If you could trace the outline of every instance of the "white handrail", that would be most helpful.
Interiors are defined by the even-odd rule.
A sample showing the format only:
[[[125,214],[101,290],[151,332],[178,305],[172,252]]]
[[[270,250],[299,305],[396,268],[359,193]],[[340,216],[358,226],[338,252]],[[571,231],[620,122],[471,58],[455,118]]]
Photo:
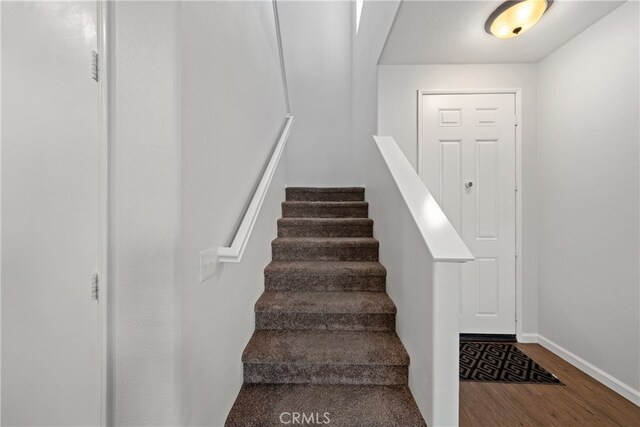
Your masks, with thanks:
[[[473,256],[430,192],[423,183],[392,137],[374,136],[375,142],[411,214],[434,261],[464,262],[474,260]]]
[[[219,247],[217,251],[217,261],[222,263],[231,262],[237,263],[241,261],[245,249],[273,177],[285,148],[293,121],[294,117],[291,115],[287,115],[286,123],[275,148],[253,196],[231,245],[227,247]]]

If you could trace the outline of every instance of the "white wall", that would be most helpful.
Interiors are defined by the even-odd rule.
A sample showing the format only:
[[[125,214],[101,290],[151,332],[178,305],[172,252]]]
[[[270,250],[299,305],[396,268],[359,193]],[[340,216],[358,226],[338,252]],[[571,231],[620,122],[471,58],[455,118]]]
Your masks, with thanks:
[[[352,32],[355,25],[353,15],[354,3],[346,1],[280,1],[278,5],[291,108],[295,118],[295,124],[292,129],[287,156],[287,183],[291,185],[324,186],[338,186],[353,185],[351,129],[351,86]]]
[[[629,2],[614,11],[542,61],[538,66],[539,177],[540,253],[539,316],[539,332],[541,336],[570,352],[607,374],[623,388],[635,389],[636,403],[640,402],[640,370],[639,219],[639,53],[638,2]]]
[[[186,2],[182,4],[180,55],[182,78],[181,200],[179,275],[178,284],[182,292],[182,425],[222,426],[242,383],[241,354],[254,329],[254,304],[263,290],[263,270],[271,258],[270,241],[276,237],[276,221],[280,214],[280,202],[284,201],[285,160],[283,156],[240,264],[223,264],[213,278],[199,284],[199,252],[209,248],[229,245],[249,199],[283,127],[286,113],[272,2]]]
[[[114,93],[115,105],[113,155],[113,206],[112,231],[115,271],[112,278],[115,285],[113,304],[115,361],[114,366],[114,425],[179,425],[179,379],[177,292],[175,284],[179,218],[179,76],[177,46],[177,26],[178,4],[173,2],[116,2],[115,7],[115,58]]]
[[[435,266],[428,249],[399,191],[380,154],[376,161],[368,165],[366,176],[367,183],[366,194],[367,200],[370,204],[370,216],[375,222],[374,235],[380,242],[380,262],[387,270],[387,292],[397,306],[396,331],[411,359],[409,370],[409,385],[420,411],[429,425],[433,425],[433,413],[439,409],[432,404],[433,394],[432,385],[435,348],[439,343],[435,341],[434,324],[435,315],[433,302],[435,297],[434,282]]]
[[[538,277],[537,204],[537,176],[536,172],[537,144],[536,69],[534,64],[492,64],[488,65],[379,65],[378,70],[378,135],[393,136],[414,168],[417,167],[417,90],[436,90],[493,89],[518,88],[522,90],[522,117],[520,121],[523,134],[523,158],[521,192],[523,199],[523,234],[521,250],[523,280],[522,287],[524,306],[521,314],[523,333],[533,333],[537,332],[537,287]]]
[[[378,61],[400,4],[401,0],[385,1],[366,0],[363,4],[358,32],[354,36],[352,75],[352,111],[353,125],[352,132],[353,150],[353,172],[356,183],[365,183],[365,173],[368,164],[376,159],[378,154],[372,136],[377,134],[378,122]]]

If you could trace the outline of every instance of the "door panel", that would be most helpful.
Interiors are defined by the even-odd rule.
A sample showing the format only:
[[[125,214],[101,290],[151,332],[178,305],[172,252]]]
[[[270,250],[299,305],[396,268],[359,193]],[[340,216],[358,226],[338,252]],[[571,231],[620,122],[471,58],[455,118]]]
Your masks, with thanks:
[[[476,276],[475,280],[477,288],[476,293],[476,315],[481,316],[494,316],[498,314],[499,298],[499,260],[496,258],[477,258],[475,262],[476,264]]]
[[[498,218],[499,204],[499,185],[500,165],[498,161],[498,140],[492,140],[488,141],[476,140],[476,180],[475,184],[476,211],[475,215],[476,219],[476,239],[481,240],[497,240],[498,236],[499,216]]]
[[[440,141],[440,195],[441,193],[440,205],[444,211],[449,213],[448,218],[457,230],[461,223],[461,187],[462,183],[461,170],[461,140],[449,141]]]
[[[461,94],[457,95],[422,95],[422,178],[475,257],[475,261],[464,264],[461,287],[460,327],[463,333],[515,334],[515,96],[511,94]]]
[[[1,2],[2,31],[1,46],[2,109],[2,425],[100,425],[101,372],[100,315],[98,302],[91,298],[90,277],[97,270],[99,257],[98,235],[98,86],[91,76],[91,51],[96,49],[96,2]]]

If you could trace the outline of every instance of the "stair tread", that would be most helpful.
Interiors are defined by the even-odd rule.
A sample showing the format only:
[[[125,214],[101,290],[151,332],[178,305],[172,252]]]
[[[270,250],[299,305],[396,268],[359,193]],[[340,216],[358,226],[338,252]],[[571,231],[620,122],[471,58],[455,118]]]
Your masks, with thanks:
[[[362,200],[357,201],[341,200],[289,200],[282,203],[282,216],[286,218],[367,218],[368,214],[369,206],[367,202]]]
[[[362,275],[377,276],[386,276],[386,269],[378,262],[372,261],[285,261],[274,260],[270,262],[265,269],[265,273],[303,275],[308,274],[328,276],[358,276]]]
[[[302,201],[286,201],[282,202],[283,205],[296,206],[318,206],[341,207],[357,207],[368,206],[368,202],[364,201],[313,201],[306,200]]]
[[[409,365],[409,357],[405,349],[395,332],[334,331],[314,330],[257,330],[253,335],[243,353],[242,358],[243,363],[272,363],[362,365]]]
[[[314,225],[372,225],[374,220],[367,218],[331,218],[309,217],[298,218],[296,217],[279,218],[277,223],[292,224],[303,226]]]
[[[265,291],[255,305],[255,312],[300,313],[323,313],[332,314],[337,313],[360,314],[380,313],[385,314],[396,313],[396,308],[393,302],[385,292],[309,292],[287,291]]]
[[[312,385],[290,384],[244,384],[241,389],[227,419],[225,427],[282,425],[279,417],[284,413],[298,412],[308,414],[318,413],[320,423],[324,420],[323,416],[326,411],[331,425],[348,426],[426,426],[408,386],[366,385]],[[290,420],[286,417],[285,422]]]
[[[287,187],[285,191],[292,192],[316,192],[320,193],[324,192],[329,193],[336,192],[340,193],[347,192],[360,193],[364,193],[365,189],[362,187]]]
[[[379,244],[377,239],[370,237],[278,237],[271,242],[275,245],[313,246],[378,246]]]

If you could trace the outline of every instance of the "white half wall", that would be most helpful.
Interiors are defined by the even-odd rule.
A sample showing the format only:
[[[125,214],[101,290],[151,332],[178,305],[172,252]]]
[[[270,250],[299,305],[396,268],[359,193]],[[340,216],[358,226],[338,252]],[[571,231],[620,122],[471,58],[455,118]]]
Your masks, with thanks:
[[[436,317],[434,300],[436,293],[434,277],[436,265],[383,159],[379,156],[367,171],[366,198],[370,205],[370,217],[374,219],[374,235],[380,242],[380,262],[387,270],[387,292],[397,307],[396,324],[396,331],[411,359],[409,370],[409,386],[423,417],[429,425],[433,425],[435,412],[442,409],[449,409],[449,405],[445,403],[444,408],[436,408],[433,401],[440,401],[432,388],[434,381],[433,371],[436,346],[441,345],[435,338],[439,337],[434,324]],[[454,324],[453,338],[457,338],[458,327]]]
[[[536,170],[537,144],[536,69],[534,64],[482,64],[480,65],[379,65],[378,70],[378,134],[393,136],[414,168],[417,168],[417,91],[422,90],[521,89],[522,99],[522,117],[520,121],[523,136],[522,147],[523,151],[522,180],[520,188],[523,199],[523,234],[520,254],[522,258],[522,297],[524,304],[522,312],[518,315],[524,333],[533,333],[537,331],[537,287],[538,277],[537,204],[537,174]]]
[[[199,251],[229,245],[284,126],[286,112],[272,1],[248,2],[182,2],[181,31],[182,114],[181,145],[181,190],[180,245],[178,286],[181,288],[182,425],[222,426],[242,384],[241,354],[254,329],[254,304],[263,290],[263,270],[271,258],[270,241],[276,237],[276,221],[281,215],[280,203],[284,200],[286,163],[283,155],[240,264],[221,264],[214,276],[203,283],[199,283]]]
[[[639,98],[639,3],[628,1],[539,63],[538,69],[539,213],[540,217],[539,334],[617,380],[640,402],[640,329],[639,224],[640,220],[639,183]]]
[[[296,119],[289,140],[287,152],[287,184],[294,186],[345,186],[354,185],[353,176],[351,132],[351,95],[352,32],[355,27],[353,15],[354,3],[347,1],[279,1],[278,6],[291,109]]]
[[[114,106],[112,156],[112,196],[113,282],[114,372],[114,425],[153,425],[160,426],[179,425],[179,317],[177,313],[176,262],[179,219],[179,77],[177,42],[178,32],[177,21],[179,6],[174,2],[115,2],[114,40],[115,53],[113,83]]]

